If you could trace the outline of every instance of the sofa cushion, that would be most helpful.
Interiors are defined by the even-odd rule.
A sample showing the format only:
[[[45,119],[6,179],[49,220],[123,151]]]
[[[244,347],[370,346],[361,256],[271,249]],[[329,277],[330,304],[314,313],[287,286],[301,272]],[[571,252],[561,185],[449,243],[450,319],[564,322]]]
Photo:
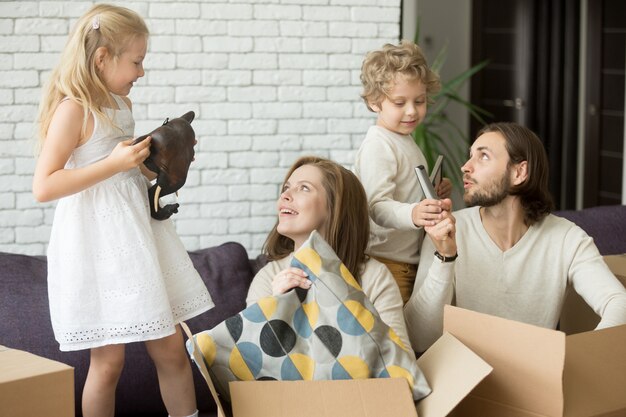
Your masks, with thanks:
[[[211,373],[216,387],[225,398],[229,399],[228,381],[269,379],[284,380],[319,380],[394,377],[404,377],[409,383],[416,401],[430,393],[430,388],[418,367],[410,346],[405,346],[395,332],[385,324],[357,282],[323,238],[315,231],[294,255],[291,266],[305,270],[313,284],[308,291],[297,288],[284,294],[264,298],[212,329],[195,334],[194,338],[202,354],[198,367],[204,361]],[[192,341],[187,341],[188,350],[192,353]]]

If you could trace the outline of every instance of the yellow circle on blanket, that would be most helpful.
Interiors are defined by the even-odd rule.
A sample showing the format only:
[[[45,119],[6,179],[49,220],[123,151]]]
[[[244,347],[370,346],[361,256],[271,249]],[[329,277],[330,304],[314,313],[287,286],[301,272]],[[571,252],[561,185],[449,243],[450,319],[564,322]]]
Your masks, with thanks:
[[[364,307],[360,302],[352,300],[348,300],[344,302],[345,306],[350,312],[365,331],[369,333],[372,329],[374,325],[374,317],[371,312]]]
[[[289,357],[300,374],[303,380],[313,380],[314,373],[315,369],[315,361],[309,356],[299,353],[289,354]]]
[[[319,306],[315,301],[310,303],[303,303],[302,308],[308,320],[310,326],[314,329],[318,320],[319,316],[319,312],[320,310]]]
[[[259,299],[257,303],[262,312],[267,320],[270,320],[276,310],[277,306],[277,299],[271,296]]]
[[[211,367],[215,359],[216,353],[216,345],[212,337],[205,333],[201,333],[196,336],[196,342],[198,345],[206,363]]]
[[[239,350],[236,345],[231,352],[229,359],[229,366],[234,375],[240,380],[247,381],[254,380],[254,377]]]
[[[297,251],[293,256],[306,266],[317,276],[321,273],[322,261],[319,255],[316,251],[309,247],[305,247]]]
[[[362,290],[360,286],[357,282],[356,280],[344,264],[342,263],[340,266],[340,271],[341,275],[346,283],[347,283],[351,286],[359,290]]]
[[[359,357],[355,356],[343,356],[338,359],[338,361],[347,373],[354,379],[365,379],[370,377],[370,370],[368,364],[364,360]]]
[[[414,380],[413,377],[410,372],[406,369],[402,367],[394,365],[389,365],[391,366],[386,367],[390,377],[393,378],[402,378],[406,379],[409,383],[411,388],[412,388],[414,384]]]
[[[390,326],[389,331],[389,336],[392,341],[404,350],[407,351],[407,348],[402,341],[395,331]]]

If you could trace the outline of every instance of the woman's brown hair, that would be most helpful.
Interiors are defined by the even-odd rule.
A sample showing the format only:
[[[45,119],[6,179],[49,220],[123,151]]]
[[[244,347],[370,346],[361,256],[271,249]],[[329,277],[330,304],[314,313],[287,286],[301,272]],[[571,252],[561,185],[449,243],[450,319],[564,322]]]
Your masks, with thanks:
[[[297,160],[287,172],[283,184],[287,181],[295,170],[306,165],[317,167],[322,172],[322,185],[326,194],[328,216],[326,220],[325,228],[326,232],[324,238],[330,245],[346,267],[359,282],[363,264],[367,259],[365,252],[369,237],[369,218],[366,195],[363,186],[355,174],[342,166],[330,160],[314,156],[305,156]],[[290,239],[277,233],[277,222],[265,242],[263,250],[270,260],[277,260],[288,256],[294,249],[294,242]]]

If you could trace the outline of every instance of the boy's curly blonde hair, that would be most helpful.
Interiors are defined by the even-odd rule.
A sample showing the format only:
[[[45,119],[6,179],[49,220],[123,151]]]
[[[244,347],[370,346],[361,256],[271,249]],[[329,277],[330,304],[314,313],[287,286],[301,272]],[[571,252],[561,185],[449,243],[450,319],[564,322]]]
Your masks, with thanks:
[[[420,47],[411,41],[403,40],[399,45],[385,44],[382,49],[369,52],[363,61],[360,78],[363,85],[362,97],[370,111],[375,111],[371,108],[370,103],[380,106],[385,97],[387,97],[394,84],[396,75],[400,74],[405,77],[408,81],[419,80],[425,85],[428,98],[439,91],[441,86],[439,76],[429,68],[425,57]]]

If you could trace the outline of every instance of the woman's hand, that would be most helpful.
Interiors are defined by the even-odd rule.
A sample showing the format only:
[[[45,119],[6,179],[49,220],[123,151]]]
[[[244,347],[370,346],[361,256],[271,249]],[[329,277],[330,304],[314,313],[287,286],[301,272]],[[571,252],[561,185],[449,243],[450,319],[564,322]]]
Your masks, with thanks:
[[[151,137],[147,137],[146,139],[132,146],[133,139],[123,141],[117,144],[109,156],[111,162],[119,172],[127,171],[140,165],[150,154],[150,147]]]
[[[272,282],[272,291],[273,295],[276,295],[285,293],[293,288],[298,287],[305,289],[309,289],[312,284],[308,278],[306,272],[301,269],[293,267],[289,267],[278,273],[274,278]]]

